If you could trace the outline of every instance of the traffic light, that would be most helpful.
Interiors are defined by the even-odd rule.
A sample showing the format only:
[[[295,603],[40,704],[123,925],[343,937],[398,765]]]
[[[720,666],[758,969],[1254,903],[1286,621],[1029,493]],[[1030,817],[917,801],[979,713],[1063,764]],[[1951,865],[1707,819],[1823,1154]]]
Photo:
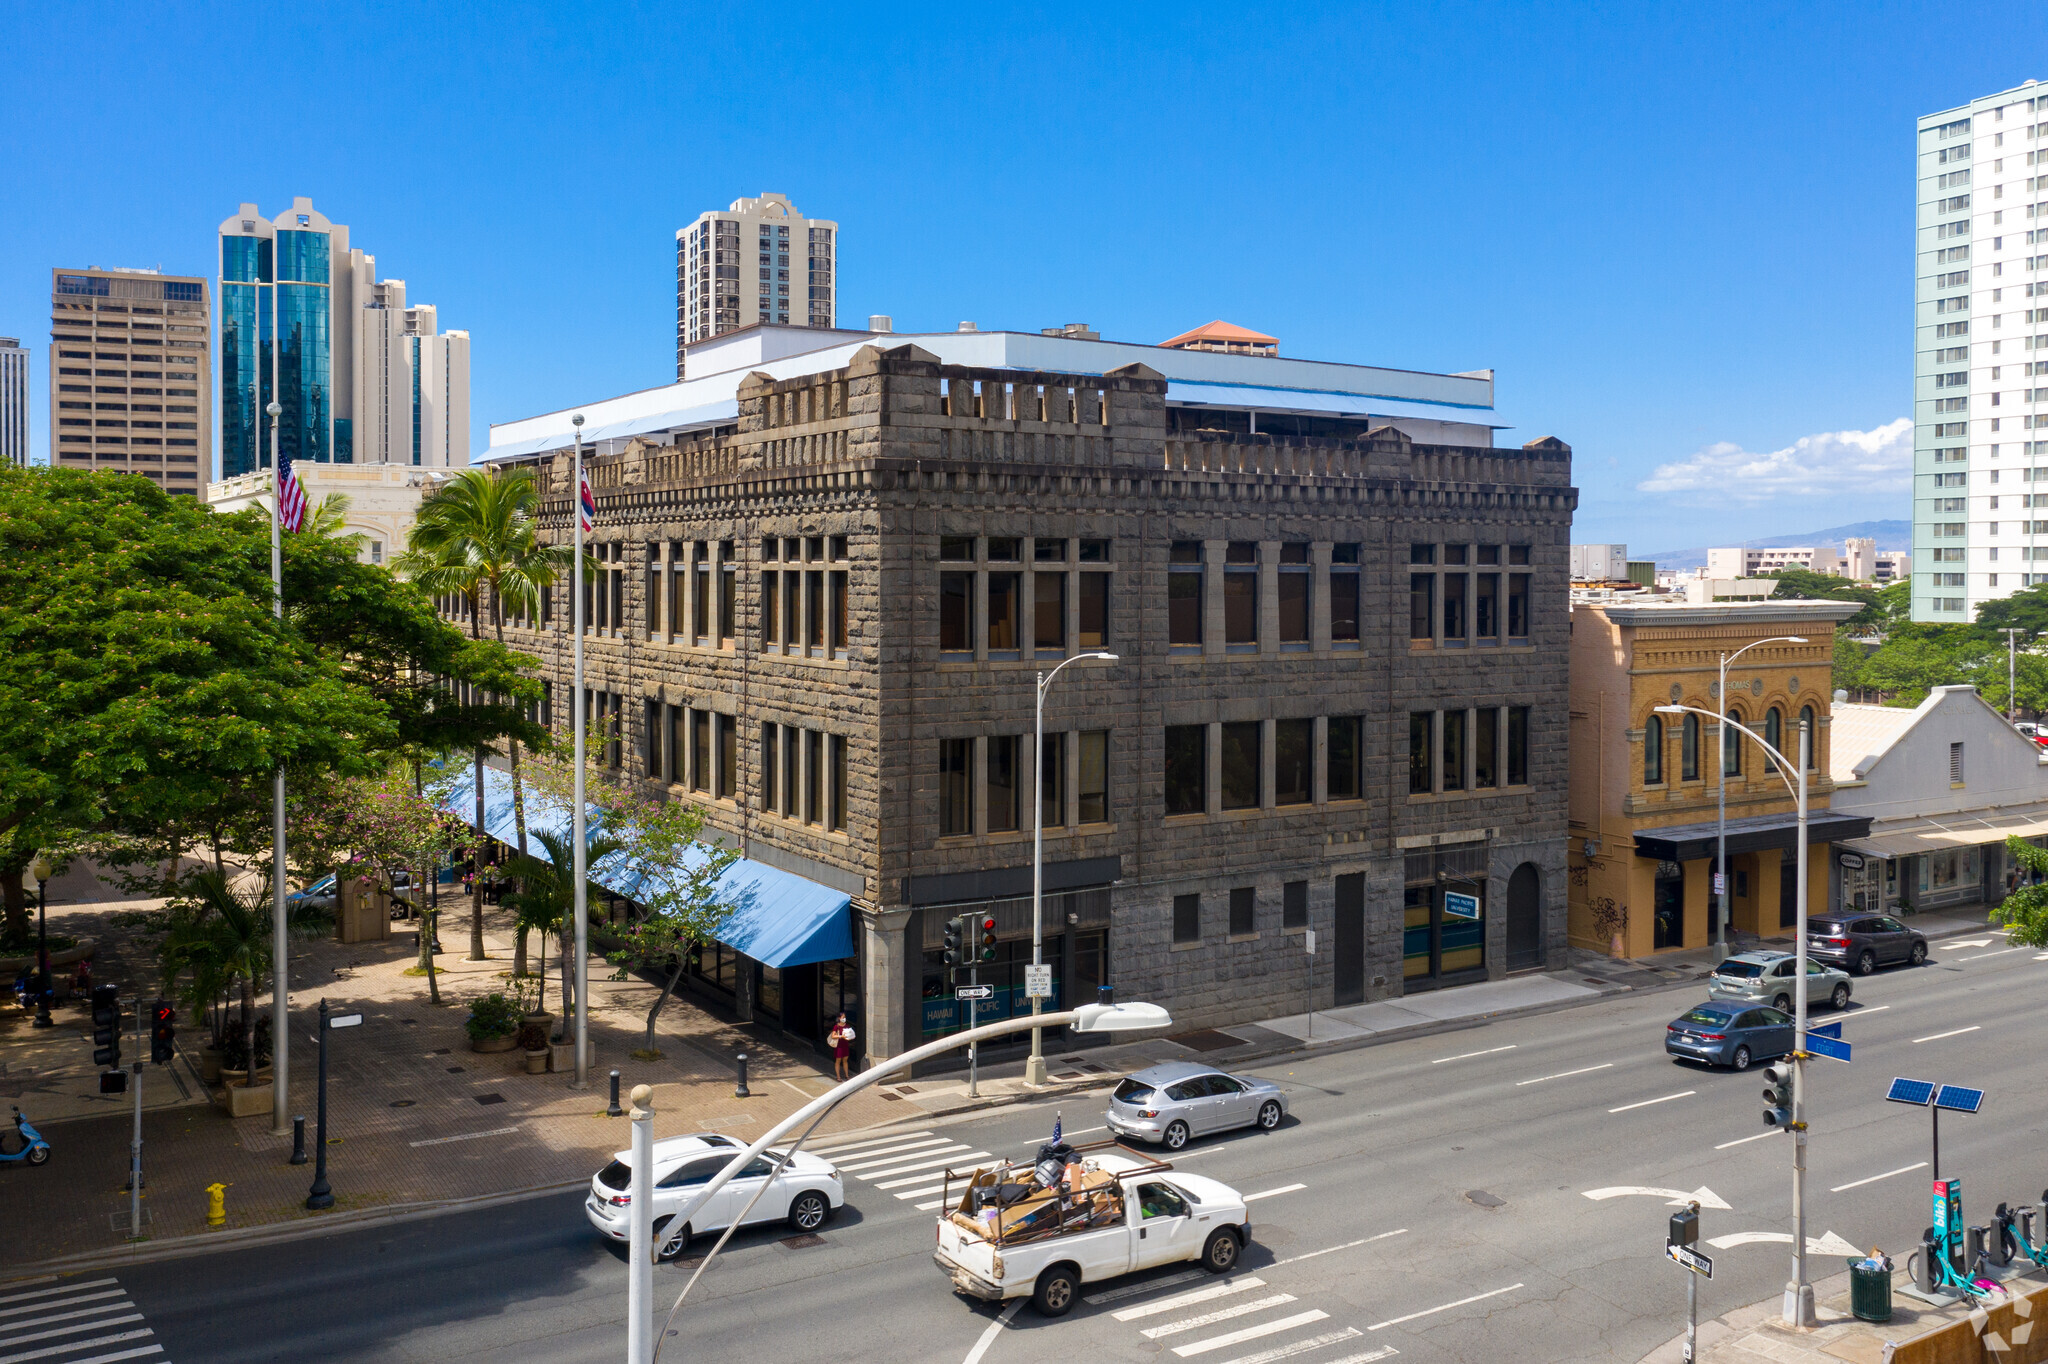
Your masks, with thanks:
[[[158,997],[153,1006],[153,1019],[151,1039],[151,1061],[159,1064],[172,1061],[175,1056],[175,1008],[171,1001]]]
[[[1766,1104],[1763,1114],[1764,1125],[1788,1130],[1793,1120],[1791,1110],[1793,1098],[1793,1068],[1791,1063],[1782,1061],[1765,1069],[1763,1073],[1767,1083],[1763,1093]]]
[[[967,940],[969,932],[970,916],[957,915],[946,922],[944,930],[944,946],[943,961],[950,971],[956,971],[967,964]]]
[[[120,1008],[117,985],[103,984],[94,987],[91,994],[94,1050],[93,1059],[95,1064],[104,1067],[118,1067],[120,1063]]]
[[[996,921],[992,916],[979,918],[980,938],[979,960],[983,962],[993,962],[996,958],[996,947],[997,939],[995,931]]]

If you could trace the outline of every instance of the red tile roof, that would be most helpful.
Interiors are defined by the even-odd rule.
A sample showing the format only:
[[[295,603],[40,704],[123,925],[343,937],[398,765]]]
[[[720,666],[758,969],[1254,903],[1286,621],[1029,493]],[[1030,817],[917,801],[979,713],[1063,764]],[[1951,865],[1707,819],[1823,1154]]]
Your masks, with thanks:
[[[1163,348],[1181,347],[1191,342],[1206,341],[1264,345],[1278,345],[1277,338],[1250,330],[1219,319],[1158,344]]]

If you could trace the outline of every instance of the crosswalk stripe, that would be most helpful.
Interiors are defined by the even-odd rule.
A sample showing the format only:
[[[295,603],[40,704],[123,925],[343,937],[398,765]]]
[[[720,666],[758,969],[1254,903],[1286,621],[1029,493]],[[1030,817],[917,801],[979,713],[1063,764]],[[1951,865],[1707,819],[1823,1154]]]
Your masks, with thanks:
[[[842,1165],[870,1164],[893,1156],[960,1143],[956,1138],[932,1137],[913,1141],[892,1142],[876,1147],[847,1152],[819,1153],[825,1158]]]
[[[987,1153],[975,1151],[972,1147],[962,1147],[955,1150],[932,1154],[906,1163],[888,1163],[879,1168],[850,1171],[858,1177],[871,1182],[902,1174],[907,1174],[922,1170],[937,1170],[966,1161],[988,1158]]]
[[[101,1279],[61,1285],[8,1295],[0,1297],[0,1304],[19,1302],[52,1295],[69,1293],[86,1288],[96,1288],[117,1284],[116,1278],[109,1277]]]
[[[1302,1339],[1227,1361],[1222,1364],[1271,1364],[1276,1361],[1328,1346],[1363,1335],[1361,1331],[1354,1327]],[[1399,1352],[1394,1347],[1388,1346],[1356,1354],[1326,1364],[1369,1364],[1392,1357]]]
[[[946,1152],[971,1149],[970,1144],[948,1139],[942,1139],[931,1142],[918,1143],[915,1149],[897,1149],[881,1155],[862,1155],[849,1160],[835,1162],[846,1172],[861,1173],[887,1167],[894,1164],[923,1158]]]
[[[130,1302],[124,1301],[102,1303],[69,1311],[58,1312],[39,1317],[25,1319],[0,1325],[0,1331],[12,1331],[36,1327],[60,1321],[74,1321],[80,1318],[103,1316],[108,1313],[132,1310],[134,1305]],[[50,1306],[70,1306],[68,1302],[52,1304]],[[125,1298],[121,1293],[114,1296]]]
[[[932,1185],[916,1189],[897,1191],[894,1196],[898,1199],[905,1201],[935,1193],[944,1193],[947,1185],[943,1184]]]
[[[1181,1293],[1149,1303],[1115,1312],[1112,1317],[1119,1321],[1131,1321],[1176,1310],[1186,1306],[1266,1286],[1265,1281],[1254,1275],[1242,1279],[1232,1280],[1207,1288]],[[1177,1279],[1197,1277],[1196,1273],[1174,1277]],[[1091,1301],[1107,1300],[1105,1296]]]
[[[0,1317],[8,1317],[58,1307],[67,1307],[79,1303],[108,1298],[121,1298],[125,1296],[122,1290],[115,1288],[92,1293],[80,1294],[58,1300],[51,1300],[8,1308],[0,1308]],[[0,1329],[6,1329],[5,1324],[0,1322]]]
[[[1175,1273],[1143,1284],[1127,1284],[1083,1297],[1083,1302],[1092,1306],[1100,1305],[1155,1291],[1177,1284],[1205,1277],[1201,1270],[1189,1270]]]
[[[1296,1301],[1295,1295],[1282,1293],[1231,1305],[1194,1317],[1147,1329],[1141,1333],[1149,1339],[1156,1339],[1191,1330]]]
[[[1310,1323],[1328,1319],[1328,1313],[1320,1310],[1312,1310],[1274,1321],[1244,1328],[1205,1340],[1174,1348],[1174,1352],[1178,1357],[1187,1358]]]
[[[932,1132],[897,1133],[884,1137],[867,1139],[856,1142],[832,1144],[807,1148],[820,1155],[838,1158],[847,1158],[857,1152],[870,1152],[904,1143],[917,1144],[927,1144],[931,1140],[948,1140],[944,1138],[934,1138]]]
[[[891,1189],[932,1179],[944,1168],[952,1166],[957,1163],[991,1158],[987,1152],[971,1152],[949,1156],[941,1160],[924,1163],[922,1167],[899,1167],[908,1177],[879,1181],[871,1180],[880,1189]],[[888,1171],[894,1175],[900,1171]],[[907,1173],[915,1169],[917,1173]]]
[[[944,1206],[946,1200],[943,1198],[915,1205],[918,1211],[929,1211],[937,1209]]]
[[[18,1335],[11,1335],[4,1343],[9,1346],[31,1343],[37,1341],[98,1330],[108,1327],[143,1321],[143,1314],[131,1310],[128,1315],[75,1324]],[[131,1308],[133,1304],[122,1304],[123,1309]],[[40,1322],[23,1323],[23,1325],[40,1325]],[[142,1334],[150,1334],[146,1329]]]
[[[147,1346],[97,1355],[84,1359],[65,1361],[65,1364],[115,1364],[115,1362],[162,1354],[162,1346],[153,1344]]]
[[[146,1327],[138,1330],[119,1333],[90,1340],[45,1347],[40,1349],[0,1356],[0,1364],[25,1364],[29,1361],[91,1348],[145,1338],[154,1333]],[[74,1364],[86,1364],[83,1360]]]

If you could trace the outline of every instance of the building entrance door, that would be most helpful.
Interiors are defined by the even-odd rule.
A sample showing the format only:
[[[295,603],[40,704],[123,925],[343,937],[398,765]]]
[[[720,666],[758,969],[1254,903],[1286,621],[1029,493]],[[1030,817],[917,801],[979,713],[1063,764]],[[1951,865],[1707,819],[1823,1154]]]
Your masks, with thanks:
[[[1335,920],[1332,945],[1334,985],[1334,1006],[1362,1003],[1365,997],[1365,914],[1364,872],[1337,876],[1335,880]]]
[[[1403,972],[1405,992],[1485,978],[1486,847],[1478,845],[1407,854],[1403,914]]]
[[[1542,965],[1541,894],[1540,874],[1534,864],[1524,863],[1510,877],[1506,893],[1506,965],[1510,971],[1536,968]]]
[[[1781,858],[1780,878],[1779,928],[1784,929],[1797,928],[1797,869],[1796,850],[1788,850]]]
[[[1654,890],[1653,949],[1659,949],[1682,946],[1684,942],[1684,906],[1685,878],[1682,864],[1662,860],[1658,865]]]

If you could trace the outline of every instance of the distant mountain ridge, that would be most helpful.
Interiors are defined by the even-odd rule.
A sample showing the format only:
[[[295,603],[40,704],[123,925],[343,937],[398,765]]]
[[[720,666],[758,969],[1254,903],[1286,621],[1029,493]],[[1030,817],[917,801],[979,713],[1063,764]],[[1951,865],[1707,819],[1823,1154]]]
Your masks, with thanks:
[[[1841,525],[1798,534],[1756,539],[1740,542],[1742,548],[1773,548],[1795,546],[1830,546],[1840,549],[1845,538],[1855,537],[1875,539],[1878,551],[1909,550],[1912,545],[1912,522],[1904,520],[1875,520]],[[1653,560],[1661,568],[1681,570],[1705,566],[1708,546],[1630,556]]]

